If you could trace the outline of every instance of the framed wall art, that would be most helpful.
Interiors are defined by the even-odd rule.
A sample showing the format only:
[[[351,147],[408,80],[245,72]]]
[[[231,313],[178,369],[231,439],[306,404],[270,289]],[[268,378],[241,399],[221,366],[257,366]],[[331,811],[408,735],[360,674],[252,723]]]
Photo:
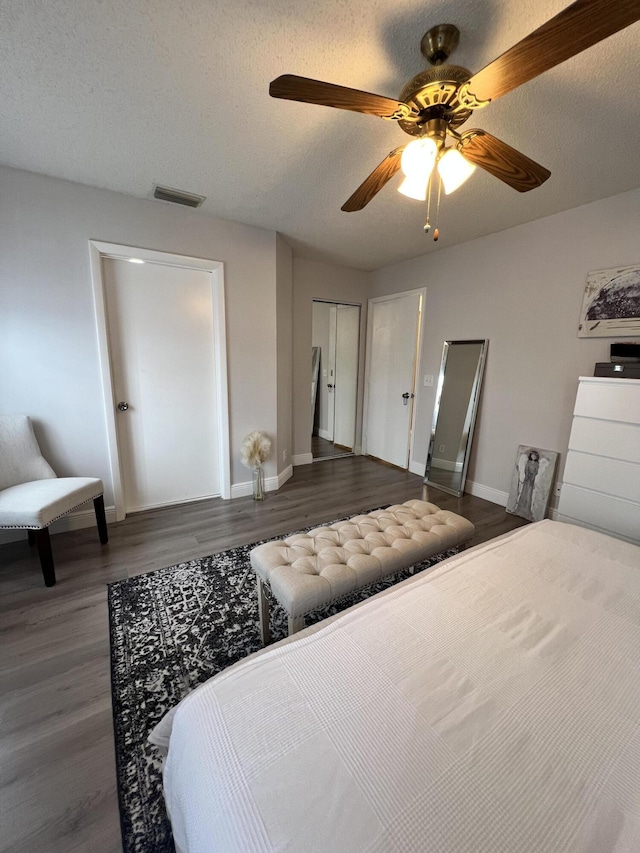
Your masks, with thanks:
[[[607,337],[636,336],[640,335],[640,265],[620,267],[588,272],[578,331],[578,337]]]

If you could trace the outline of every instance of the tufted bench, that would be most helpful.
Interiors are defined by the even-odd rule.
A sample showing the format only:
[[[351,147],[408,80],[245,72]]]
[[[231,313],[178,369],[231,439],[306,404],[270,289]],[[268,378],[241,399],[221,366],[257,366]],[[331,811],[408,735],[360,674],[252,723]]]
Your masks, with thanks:
[[[449,549],[460,546],[472,538],[475,529],[472,523],[458,515],[421,500],[410,501],[292,536],[286,539],[263,544],[251,550],[250,563],[257,577],[260,624],[263,643],[269,643],[269,604],[263,584],[268,584],[273,595],[288,614],[288,629],[290,635],[303,628],[305,614]]]

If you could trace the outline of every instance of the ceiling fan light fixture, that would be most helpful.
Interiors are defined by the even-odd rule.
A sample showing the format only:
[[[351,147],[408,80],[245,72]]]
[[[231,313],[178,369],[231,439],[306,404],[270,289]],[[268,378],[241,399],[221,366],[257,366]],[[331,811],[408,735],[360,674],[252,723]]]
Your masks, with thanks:
[[[398,188],[398,192],[409,198],[425,202],[426,198],[429,176],[420,175],[418,176],[405,177]]]
[[[466,160],[456,148],[448,148],[442,155],[438,162],[437,168],[443,184],[445,192],[448,196],[457,189],[472,175],[475,170],[475,165]]]
[[[425,186],[427,180],[433,169],[437,156],[438,148],[434,140],[427,136],[425,136],[414,140],[407,145],[402,153],[401,162],[401,168],[405,176],[410,179],[416,179],[424,180]]]

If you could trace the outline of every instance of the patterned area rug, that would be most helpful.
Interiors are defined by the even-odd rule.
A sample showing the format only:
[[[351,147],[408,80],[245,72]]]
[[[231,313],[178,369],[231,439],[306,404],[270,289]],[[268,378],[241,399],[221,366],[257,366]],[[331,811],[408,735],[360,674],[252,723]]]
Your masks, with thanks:
[[[253,543],[198,560],[184,563],[109,585],[112,693],[118,788],[124,853],[173,853],[174,847],[163,799],[161,762],[155,748],[146,742],[148,733],[168,710],[199,684],[249,654],[261,649],[255,584],[253,572],[241,590],[240,585],[249,562],[249,551],[259,543]],[[308,615],[305,623],[311,624],[348,607],[410,575],[407,570],[332,605]],[[274,602],[271,607],[271,634],[274,641],[287,635],[286,613]],[[414,571],[420,571],[457,552],[453,548],[416,566]]]

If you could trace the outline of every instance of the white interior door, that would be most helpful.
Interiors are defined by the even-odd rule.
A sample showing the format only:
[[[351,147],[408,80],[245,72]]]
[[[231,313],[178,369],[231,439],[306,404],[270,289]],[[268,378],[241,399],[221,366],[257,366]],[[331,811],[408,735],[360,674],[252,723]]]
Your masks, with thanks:
[[[124,403],[128,408],[115,412],[126,512],[219,495],[220,486],[216,375],[212,279],[210,272],[154,263],[136,264],[121,259],[103,258],[103,270],[115,404]]]
[[[369,312],[367,408],[366,433],[366,453],[402,468],[408,469],[420,315],[422,297],[417,292],[379,301],[371,300]]]
[[[360,317],[360,310],[358,306],[336,305],[336,348],[334,394],[335,400],[334,443],[345,449],[352,451],[355,439],[359,333]]]
[[[327,356],[327,375],[325,379],[325,383],[327,392],[327,424],[326,433],[323,437],[330,441],[334,442],[335,426],[335,398],[336,354],[336,343],[337,339],[336,332],[336,305],[329,305],[328,349]]]

